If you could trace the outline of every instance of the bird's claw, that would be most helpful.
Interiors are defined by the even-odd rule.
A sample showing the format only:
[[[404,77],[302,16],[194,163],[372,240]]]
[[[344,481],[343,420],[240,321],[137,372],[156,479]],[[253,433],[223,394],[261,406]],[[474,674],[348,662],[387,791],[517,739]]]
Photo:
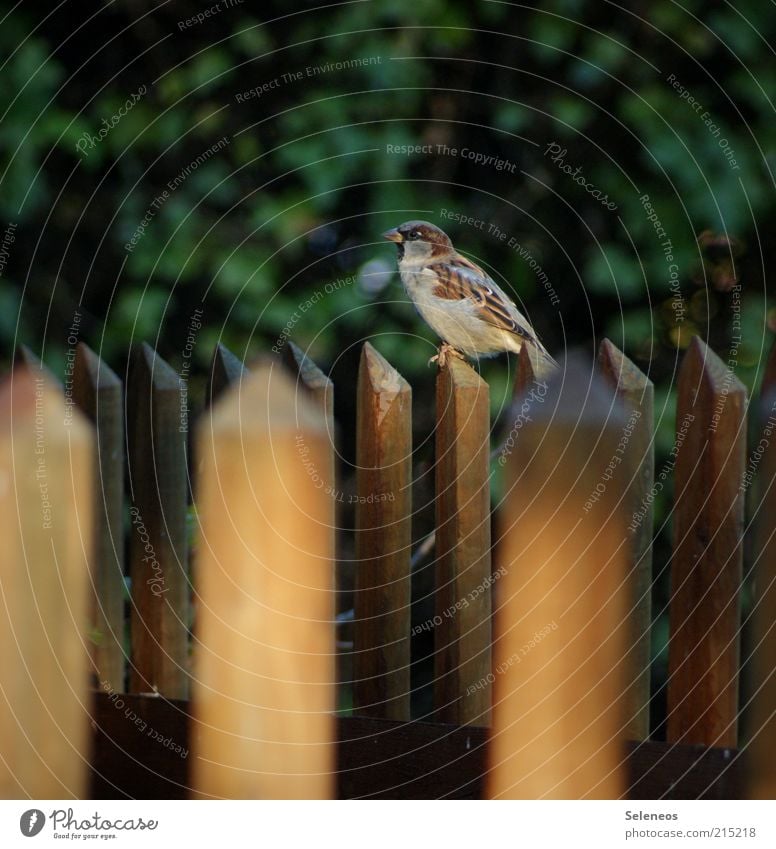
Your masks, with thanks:
[[[447,363],[447,359],[450,355],[464,360],[464,356],[452,346],[447,343],[443,343],[440,347],[439,352],[430,358],[428,362],[429,367],[433,363],[437,362],[440,368],[444,368]]]

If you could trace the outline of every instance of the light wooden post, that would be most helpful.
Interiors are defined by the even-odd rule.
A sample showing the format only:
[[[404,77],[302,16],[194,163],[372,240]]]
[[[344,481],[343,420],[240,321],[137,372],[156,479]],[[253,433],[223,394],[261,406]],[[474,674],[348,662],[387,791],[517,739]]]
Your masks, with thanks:
[[[645,741],[649,736],[649,710],[650,696],[652,560],[654,461],[654,388],[652,382],[608,340],[604,338],[599,350],[599,365],[604,378],[624,405],[626,420],[616,451],[617,467],[612,473],[622,477],[628,472],[627,490],[622,508],[626,515],[626,528],[632,540],[628,566],[630,597],[631,648],[626,659],[626,676],[630,683],[627,692],[628,739]],[[623,464],[627,456],[631,462]]]
[[[738,681],[740,630],[740,589],[742,577],[743,485],[746,436],[746,388],[697,336],[687,350],[679,373],[677,415],[677,447],[675,473],[674,548],[671,570],[671,586],[667,737],[670,742],[719,746],[737,745]]]
[[[363,715],[401,720],[410,719],[410,590],[412,411],[410,386],[370,344],[366,343],[362,351],[358,382],[357,418],[356,571],[354,641],[355,661],[354,710]]]
[[[196,678],[194,693],[196,756],[194,762],[194,784],[199,795],[232,798],[330,798],[335,792],[333,566],[332,536],[333,502],[330,490],[331,446],[323,415],[280,366],[263,364],[224,395],[198,429],[197,445],[202,469],[199,483],[201,536],[198,546],[198,608]]]
[[[73,398],[78,407],[95,426],[96,458],[94,483],[95,503],[95,525],[92,614],[94,643],[92,651],[95,672],[103,689],[122,693],[125,687],[124,611],[125,595],[124,573],[123,486],[124,446],[122,384],[113,371],[84,343],[79,343],[76,350],[73,378]]]
[[[499,580],[492,674],[494,706],[489,755],[488,795],[492,798],[617,798],[623,791],[624,690],[623,657],[629,634],[625,572],[628,544],[619,505],[623,487],[610,479],[599,491],[622,431],[623,417],[613,406],[611,394],[588,365],[571,360],[557,380],[534,387],[529,420],[523,423],[507,462],[507,498],[500,516]]]
[[[131,626],[132,660],[129,692],[156,692],[172,698],[187,698],[189,691],[189,641],[190,595],[186,543],[187,485],[186,429],[181,430],[184,412],[179,376],[144,342],[135,352],[128,395],[129,434],[130,438],[128,470],[132,505],[130,511],[130,571],[132,586],[132,607]]]
[[[88,633],[89,555],[92,541],[93,435],[88,424],[76,410],[65,424],[67,412],[61,390],[43,371],[19,365],[0,385],[0,536],[3,546],[0,571],[0,798],[82,798],[87,791],[89,714],[88,676],[89,658]]]
[[[437,721],[453,723],[485,725],[489,723],[491,701],[489,684],[491,644],[491,591],[489,440],[489,393],[487,384],[462,360],[453,357],[437,376],[436,485],[436,612],[434,620],[435,656],[434,700]],[[471,689],[484,679],[486,685]]]

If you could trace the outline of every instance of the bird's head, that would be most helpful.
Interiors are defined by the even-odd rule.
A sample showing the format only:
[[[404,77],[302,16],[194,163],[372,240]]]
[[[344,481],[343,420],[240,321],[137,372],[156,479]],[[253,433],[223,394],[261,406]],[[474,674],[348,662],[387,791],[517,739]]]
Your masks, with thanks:
[[[404,223],[394,229],[389,230],[382,234],[385,239],[396,243],[400,260],[424,262],[433,259],[442,258],[453,251],[452,243],[448,236],[438,227],[428,222],[417,220]]]

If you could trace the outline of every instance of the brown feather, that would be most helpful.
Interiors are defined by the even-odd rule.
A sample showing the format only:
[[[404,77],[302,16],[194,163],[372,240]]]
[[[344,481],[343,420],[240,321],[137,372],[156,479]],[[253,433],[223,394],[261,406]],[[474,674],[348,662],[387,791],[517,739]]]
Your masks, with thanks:
[[[433,288],[433,294],[437,297],[448,300],[458,300],[469,299],[477,305],[481,320],[501,329],[506,330],[527,339],[534,339],[534,335],[515,321],[500,295],[488,285],[489,277],[478,265],[459,255],[455,255],[445,262],[432,263],[425,267],[437,275],[441,282]],[[476,275],[476,279],[472,279],[472,274]]]

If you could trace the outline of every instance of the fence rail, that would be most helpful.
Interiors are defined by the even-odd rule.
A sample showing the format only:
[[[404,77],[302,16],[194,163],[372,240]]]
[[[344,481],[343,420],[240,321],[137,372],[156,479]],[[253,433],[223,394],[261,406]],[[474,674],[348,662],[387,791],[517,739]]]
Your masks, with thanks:
[[[204,410],[191,422],[186,382],[146,344],[135,349],[124,381],[83,343],[64,386],[25,348],[0,386],[0,495],[5,546],[0,572],[4,614],[0,619],[0,795],[38,797],[130,796],[211,797],[451,796],[611,798],[772,796],[775,783],[774,592],[776,348],[771,357],[751,423],[745,389],[717,356],[696,338],[684,355],[679,377],[675,440],[668,464],[655,473],[654,397],[651,381],[608,340],[603,340],[596,367],[573,357],[550,384],[535,380],[528,357],[519,356],[510,437],[493,455],[487,383],[457,358],[438,372],[436,392],[434,611],[429,622],[412,624],[412,391],[404,377],[367,342],[357,378],[355,507],[352,680],[336,682],[335,612],[338,506],[333,383],[290,342],[280,359],[246,365],[220,344],[212,356]],[[649,741],[653,504],[673,484],[667,744]],[[745,519],[755,524],[750,734],[742,744],[738,727]],[[413,637],[420,630],[434,640],[433,723],[411,717]],[[352,693],[353,716],[334,716],[340,689]],[[504,500],[491,507],[491,475],[503,474]],[[745,774],[738,753],[748,747],[752,769]],[[745,495],[755,481],[757,492],[745,517]],[[746,432],[751,424],[753,452],[747,455]]]

